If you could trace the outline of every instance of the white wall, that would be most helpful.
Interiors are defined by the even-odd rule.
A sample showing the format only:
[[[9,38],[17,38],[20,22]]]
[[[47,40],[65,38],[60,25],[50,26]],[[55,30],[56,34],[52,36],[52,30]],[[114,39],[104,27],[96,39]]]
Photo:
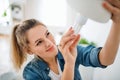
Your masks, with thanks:
[[[66,1],[64,0],[30,0],[26,2],[25,7],[25,19],[34,18],[39,20],[43,22],[47,25],[52,26],[58,26],[65,27],[66,25],[66,11],[67,13],[66,6]]]
[[[94,21],[90,20],[88,20],[86,24],[87,25],[84,25],[80,32],[82,36],[86,38],[90,41],[92,41],[96,42],[98,46],[103,46],[105,42],[111,27],[111,21],[110,21],[106,23],[98,23]]]
[[[42,0],[30,0],[26,2],[25,5],[25,13],[24,11],[25,15],[25,19],[35,18],[38,19],[41,17],[42,11],[41,13],[42,8],[41,10],[42,6]]]

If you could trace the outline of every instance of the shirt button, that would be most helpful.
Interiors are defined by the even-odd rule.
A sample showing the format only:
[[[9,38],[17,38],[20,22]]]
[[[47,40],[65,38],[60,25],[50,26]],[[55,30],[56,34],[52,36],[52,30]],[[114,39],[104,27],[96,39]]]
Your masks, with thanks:
[[[48,67],[47,70],[50,70]]]

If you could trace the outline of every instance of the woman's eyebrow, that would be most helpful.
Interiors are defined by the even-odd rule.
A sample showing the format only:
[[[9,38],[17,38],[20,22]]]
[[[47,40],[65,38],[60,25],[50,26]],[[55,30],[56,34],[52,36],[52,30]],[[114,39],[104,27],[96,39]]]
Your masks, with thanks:
[[[35,43],[37,43],[40,39],[40,38],[36,40]],[[45,36],[47,34],[48,30],[46,30],[45,32]]]

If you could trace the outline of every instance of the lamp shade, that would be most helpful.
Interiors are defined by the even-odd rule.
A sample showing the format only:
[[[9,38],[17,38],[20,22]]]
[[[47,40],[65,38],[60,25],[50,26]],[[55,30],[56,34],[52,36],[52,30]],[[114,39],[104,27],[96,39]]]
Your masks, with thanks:
[[[104,9],[102,5],[102,2],[105,0],[67,0],[68,5],[72,8],[78,13],[81,15],[82,15],[88,18],[98,22],[104,23],[108,22],[111,17],[111,13]]]

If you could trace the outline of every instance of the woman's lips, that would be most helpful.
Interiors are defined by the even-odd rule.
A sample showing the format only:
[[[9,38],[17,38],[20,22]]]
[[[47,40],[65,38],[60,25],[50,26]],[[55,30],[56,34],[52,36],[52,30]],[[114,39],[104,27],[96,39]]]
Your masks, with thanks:
[[[54,50],[54,46],[51,46],[48,50],[47,48],[47,53],[49,51],[53,51]]]

